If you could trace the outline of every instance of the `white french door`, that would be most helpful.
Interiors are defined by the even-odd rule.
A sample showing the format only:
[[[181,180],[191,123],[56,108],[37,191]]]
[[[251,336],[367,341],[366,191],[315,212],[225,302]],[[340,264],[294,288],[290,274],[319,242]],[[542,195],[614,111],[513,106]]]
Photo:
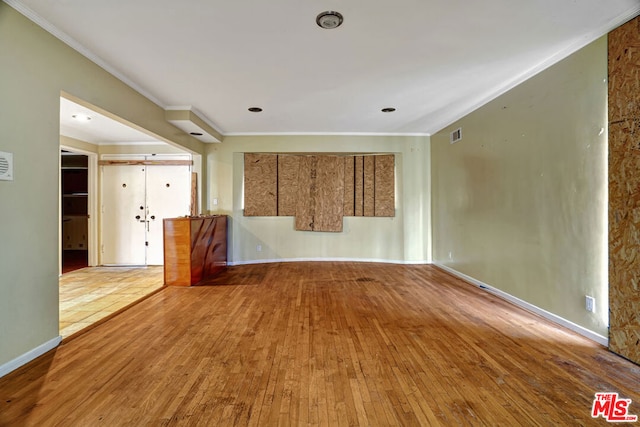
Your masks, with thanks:
[[[164,264],[163,247],[163,218],[171,218],[189,215],[191,199],[191,173],[188,166],[147,166],[147,174],[146,197],[148,210],[147,215],[147,244],[146,248],[147,264],[152,265],[160,265]]]
[[[102,165],[102,265],[163,265],[163,234],[162,219],[188,215],[190,202],[190,183],[191,175],[189,166],[161,165]],[[169,158],[162,156],[162,160],[190,160],[190,156],[173,156]],[[139,157],[127,156],[127,160],[146,160],[152,158],[143,156]],[[153,160],[158,160],[160,156],[153,156]]]
[[[146,252],[145,248],[146,236],[144,224],[145,200],[146,172],[146,166],[136,166],[116,165],[102,167],[102,264],[111,265],[146,265]]]

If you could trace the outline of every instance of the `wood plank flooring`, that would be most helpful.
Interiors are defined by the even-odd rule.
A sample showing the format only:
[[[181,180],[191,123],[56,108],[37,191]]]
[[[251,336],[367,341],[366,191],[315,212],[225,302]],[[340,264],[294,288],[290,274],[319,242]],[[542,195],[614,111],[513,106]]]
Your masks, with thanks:
[[[235,426],[318,425],[425,426],[605,425],[604,420],[590,418],[594,392],[610,391],[632,400],[629,413],[640,414],[640,367],[613,354],[597,344],[516,307],[431,266],[408,266],[327,262],[269,264],[232,267],[205,286],[167,288],[0,380],[0,426],[139,426],[144,425]]]
[[[85,268],[69,272],[62,275],[59,280],[60,334],[63,338],[68,338],[81,331],[109,317],[139,300],[163,287],[163,266],[152,266],[150,267],[99,267]]]

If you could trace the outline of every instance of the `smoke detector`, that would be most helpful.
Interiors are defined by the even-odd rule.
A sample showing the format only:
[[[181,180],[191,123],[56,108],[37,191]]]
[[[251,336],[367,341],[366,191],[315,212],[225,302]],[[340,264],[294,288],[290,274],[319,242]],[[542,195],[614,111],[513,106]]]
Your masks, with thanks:
[[[326,11],[321,13],[317,16],[316,21],[317,25],[325,29],[333,29],[338,27],[342,24],[343,20],[343,16],[339,12],[331,11]]]

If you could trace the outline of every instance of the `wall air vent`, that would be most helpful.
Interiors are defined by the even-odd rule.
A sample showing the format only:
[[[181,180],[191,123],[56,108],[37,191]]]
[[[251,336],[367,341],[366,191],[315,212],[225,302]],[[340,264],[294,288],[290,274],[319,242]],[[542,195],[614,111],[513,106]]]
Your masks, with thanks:
[[[457,129],[451,132],[450,137],[450,143],[452,144],[457,142],[461,140],[462,138],[462,129],[460,128]]]
[[[11,181],[13,180],[13,154],[6,152],[0,152],[0,180],[4,180]]]

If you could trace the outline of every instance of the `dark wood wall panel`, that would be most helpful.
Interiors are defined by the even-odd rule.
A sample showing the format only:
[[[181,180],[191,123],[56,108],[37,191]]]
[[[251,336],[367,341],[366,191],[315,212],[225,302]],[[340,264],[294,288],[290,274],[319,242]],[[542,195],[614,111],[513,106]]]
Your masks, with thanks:
[[[245,153],[244,158],[244,216],[277,216],[277,155],[269,154],[265,154]]]
[[[300,165],[300,156],[292,155],[278,155],[278,215],[281,216],[295,216],[296,212],[296,206],[298,194],[298,180]]]
[[[375,167],[374,156],[364,156],[363,188],[363,216],[375,216],[375,200],[374,202],[375,194]]]
[[[609,115],[609,294],[610,316],[609,349],[640,365],[640,293],[637,288],[640,281],[640,223],[638,216],[640,208],[640,17],[635,19],[611,32],[608,37],[609,91],[608,95]]]
[[[354,216],[355,214],[355,157],[351,156],[346,156],[344,160],[344,216]]]
[[[363,216],[364,212],[364,199],[363,195],[364,185],[364,156],[355,156],[354,159],[355,163],[354,168],[355,166],[355,178],[354,185],[355,183],[354,210],[354,216]]]
[[[395,159],[394,155],[379,155],[375,157],[375,192],[374,196],[375,212],[375,216],[382,217],[391,217],[395,216],[395,177],[394,175]]]

